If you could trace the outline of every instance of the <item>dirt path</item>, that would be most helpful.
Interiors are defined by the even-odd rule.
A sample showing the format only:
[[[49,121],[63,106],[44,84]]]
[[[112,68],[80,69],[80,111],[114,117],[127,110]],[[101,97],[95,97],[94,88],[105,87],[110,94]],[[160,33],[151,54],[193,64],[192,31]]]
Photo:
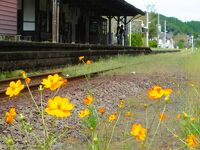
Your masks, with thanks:
[[[102,76],[96,77],[91,79],[89,83],[85,80],[81,80],[70,83],[65,87],[63,87],[58,91],[57,95],[68,97],[71,101],[76,107],[73,113],[74,117],[71,117],[68,121],[69,126],[73,127],[73,129],[77,127],[78,132],[78,125],[77,115],[78,111],[84,107],[82,101],[82,100],[87,93],[89,88],[94,93],[95,101],[95,105],[100,106],[106,107],[108,115],[111,112],[115,111],[118,104],[118,99],[129,99],[129,101],[134,100],[134,101],[130,108],[137,114],[135,121],[139,121],[145,112],[141,108],[141,104],[146,103],[147,99],[139,100],[138,96],[139,97],[145,97],[147,89],[155,84],[160,85],[166,87],[170,87],[175,89],[179,83],[185,80],[184,76],[175,74],[156,74],[156,73],[150,76],[147,76],[139,74],[135,74],[119,76]],[[10,100],[6,99],[1,99],[0,106],[0,119],[1,117],[0,126],[0,132],[2,135],[0,141],[0,149],[5,150],[4,137],[10,135],[14,136],[15,142],[19,149],[26,149],[25,139],[20,132],[16,127],[17,126],[7,128],[4,122],[4,115],[7,110],[11,107],[16,107],[17,111],[17,114],[23,114],[31,122],[36,133],[42,132],[42,128],[38,128],[39,124],[38,121],[42,121],[36,116],[37,113],[28,93],[24,93],[24,94],[20,96]],[[43,95],[44,99],[44,107],[46,106],[46,102],[48,98],[54,95],[48,91],[45,91]],[[177,107],[179,102],[177,98],[169,107],[171,109],[177,109],[176,105]],[[34,96],[38,104],[40,104],[40,97],[35,90]],[[81,137],[72,130],[68,132],[74,137],[79,138]],[[169,142],[162,142],[159,146],[166,148]],[[150,120],[153,119],[153,115],[148,117]],[[171,147],[173,144],[173,139],[170,144]],[[57,146],[52,149],[59,149]],[[47,115],[47,120],[49,118]],[[59,124],[57,127],[59,128]]]

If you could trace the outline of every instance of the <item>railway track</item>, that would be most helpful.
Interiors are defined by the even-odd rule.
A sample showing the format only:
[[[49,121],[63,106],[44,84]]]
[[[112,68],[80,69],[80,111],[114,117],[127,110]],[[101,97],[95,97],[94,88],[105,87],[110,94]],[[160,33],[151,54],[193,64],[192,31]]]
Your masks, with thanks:
[[[101,73],[124,67],[125,66],[122,66],[118,67],[110,69],[94,72],[90,73],[77,76],[69,77],[64,76],[61,71],[56,72],[52,72],[46,73],[30,76],[29,77],[31,80],[31,84],[30,82],[29,87],[31,91],[36,90],[37,90],[39,86],[41,83],[42,79],[47,78],[49,74],[50,75],[58,74],[65,79],[67,79],[69,83],[70,82],[75,81],[80,79],[84,79],[87,76],[93,77],[96,76]],[[25,82],[23,78],[21,77],[17,78],[11,78],[4,80],[0,80],[0,95],[1,99],[3,97],[9,97],[4,93],[6,92],[6,88],[8,87],[10,82],[13,81],[21,80],[23,84],[24,83],[25,84]],[[28,90],[26,86],[25,87],[25,88],[26,89],[22,90],[26,92]]]
[[[58,74],[63,77],[63,78],[68,80],[69,82],[74,81],[80,79],[82,79],[89,75],[92,77],[96,76],[101,73],[113,70],[122,68],[127,66],[121,66],[119,67],[118,67],[110,69],[94,72],[87,74],[71,77],[67,77],[63,75],[61,71],[52,72],[29,76],[30,79],[31,77],[31,82],[29,86],[30,89],[33,90],[37,89],[41,83],[42,79],[47,78],[48,75]],[[4,80],[0,80],[0,97],[4,97],[8,95],[5,95],[6,89],[11,81],[16,81],[20,79],[24,84],[24,81],[22,77],[17,77],[19,78],[11,78]],[[155,51],[151,54],[167,53],[172,52],[180,52],[180,50],[173,51],[169,50],[171,51]],[[129,64],[132,65],[136,65],[148,63],[148,62],[144,61],[146,62],[141,63]],[[27,87],[24,87],[26,88],[22,91],[27,91]]]

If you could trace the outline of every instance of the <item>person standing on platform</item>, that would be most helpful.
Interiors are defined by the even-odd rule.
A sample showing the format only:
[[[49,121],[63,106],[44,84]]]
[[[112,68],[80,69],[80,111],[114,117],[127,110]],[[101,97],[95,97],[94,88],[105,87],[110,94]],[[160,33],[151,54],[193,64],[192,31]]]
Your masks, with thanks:
[[[120,33],[121,27],[119,26],[118,25],[116,35],[117,39],[117,43],[119,46],[120,42]]]
[[[119,31],[119,35],[120,43],[118,44],[122,45],[123,40],[124,36],[124,29],[122,24]]]

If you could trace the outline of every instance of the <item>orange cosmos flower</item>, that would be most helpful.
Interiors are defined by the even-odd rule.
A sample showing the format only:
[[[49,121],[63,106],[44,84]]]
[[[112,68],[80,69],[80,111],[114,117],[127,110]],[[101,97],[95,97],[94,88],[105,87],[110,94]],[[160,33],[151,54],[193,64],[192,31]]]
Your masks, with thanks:
[[[116,115],[112,114],[113,115],[110,115],[108,119],[110,123],[111,122],[113,121],[116,120]]]
[[[103,115],[105,113],[106,109],[102,107],[98,109],[98,112],[102,114]]]
[[[80,56],[79,59],[79,61],[82,61],[84,58],[84,56]]]
[[[80,117],[78,118],[83,118],[88,116],[90,114],[90,110],[88,109],[84,109],[80,111],[78,115]]]
[[[92,64],[92,61],[91,60],[87,60],[86,63],[88,65]]]
[[[166,120],[167,116],[163,113],[160,113],[159,117],[160,119],[160,121],[162,121]]]
[[[133,115],[130,111],[126,113],[123,115],[126,117],[132,117]]]
[[[89,95],[87,95],[83,101],[85,105],[91,105],[93,101],[93,96]]]
[[[118,106],[120,108],[124,108],[124,100],[120,100]]]
[[[195,135],[191,134],[189,136],[188,134],[186,141],[189,147],[194,148],[197,146],[198,142],[197,141],[197,137]]]
[[[136,140],[140,140],[144,141],[146,139],[147,129],[144,128],[140,125],[142,124],[133,124],[131,132],[131,135],[135,136]]]
[[[48,88],[53,91],[54,90],[58,89],[59,88],[64,84],[65,84],[65,82],[62,77],[61,77],[57,74],[53,75],[54,76],[50,75],[49,75],[47,79],[42,79],[44,80],[40,83],[44,85],[44,88]]]
[[[10,82],[9,86],[6,90],[6,95],[9,95],[10,97],[17,96],[20,92],[20,91],[24,89],[24,86],[21,82],[21,80],[18,80],[16,83],[13,81]]]
[[[16,116],[16,109],[14,108],[10,108],[9,112],[6,112],[5,117],[5,122],[8,124],[12,124]]]
[[[25,80],[27,84],[30,84],[31,80],[30,78],[26,78]]]
[[[66,86],[68,82],[67,79],[64,79],[62,78],[63,85]]]
[[[148,95],[151,100],[152,98],[152,100],[161,98],[164,94],[165,93],[163,88],[159,86],[155,85],[155,86],[148,90]]]
[[[71,111],[74,107],[75,106],[71,104],[67,98],[63,98],[59,96],[57,96],[53,99],[49,99],[48,102],[46,109],[45,107],[45,112],[49,114],[50,115],[63,118],[64,117],[69,117],[71,114],[70,110]]]

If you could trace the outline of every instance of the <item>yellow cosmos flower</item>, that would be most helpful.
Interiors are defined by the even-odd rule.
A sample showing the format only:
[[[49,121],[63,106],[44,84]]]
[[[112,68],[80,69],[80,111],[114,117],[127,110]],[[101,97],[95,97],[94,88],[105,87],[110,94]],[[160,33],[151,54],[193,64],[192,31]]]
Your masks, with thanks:
[[[79,59],[79,61],[82,61],[84,58],[84,56],[80,56]]]
[[[102,107],[98,109],[98,112],[102,114],[103,115],[105,113],[106,109]]]
[[[78,115],[79,118],[82,118],[86,117],[90,114],[90,110],[88,109],[84,109],[80,111]]]
[[[19,80],[15,83],[14,81],[10,82],[9,86],[6,90],[6,95],[7,95],[11,96],[9,97],[16,96],[20,93],[20,91],[24,89],[24,86],[21,82],[21,80]]]
[[[16,116],[16,109],[14,108],[10,108],[9,112],[6,112],[5,117],[5,122],[8,124],[12,124]]]
[[[151,88],[148,90],[148,94],[149,98],[153,100],[158,99],[165,95],[165,96],[169,96],[172,92],[173,90],[169,88],[165,89],[162,88],[162,87],[155,85],[155,86]]]
[[[174,91],[170,88],[166,88],[168,89],[164,89],[164,93],[167,97],[169,95]]]
[[[24,71],[22,71],[22,75],[23,79],[26,79],[27,77],[27,73]]]
[[[195,117],[191,117],[190,119],[191,121],[195,121]]]
[[[54,90],[58,89],[59,88],[64,84],[66,83],[66,80],[65,80],[57,74],[53,75],[55,76],[49,75],[47,79],[42,79],[44,80],[40,83],[44,85],[44,88],[47,88],[53,91]]]
[[[194,148],[197,146],[198,142],[197,141],[197,137],[195,135],[191,134],[189,136],[188,134],[186,141],[189,147]]]
[[[87,105],[91,105],[93,101],[93,96],[89,95],[87,95],[83,101],[84,104]]]
[[[162,87],[155,85],[155,86],[148,90],[148,95],[151,100],[152,98],[152,100],[161,98],[164,94],[164,89]]]
[[[68,117],[72,114],[71,113],[70,111],[74,108],[74,105],[70,103],[68,99],[67,98],[63,98],[59,96],[57,96],[53,99],[49,99],[48,102],[46,109],[45,107],[45,112],[49,114],[50,115],[63,118],[64,117]]]
[[[140,125],[142,124],[133,124],[131,132],[131,135],[135,136],[136,140],[140,140],[144,141],[146,139],[147,129],[144,128]]]
[[[159,117],[160,119],[160,121],[162,121],[166,120],[167,116],[163,113],[160,113]]]
[[[132,117],[133,116],[133,112],[132,114],[130,111],[126,113],[123,115],[126,117]]]
[[[124,100],[120,100],[118,106],[120,108],[124,108]]]
[[[187,113],[185,112],[183,112],[183,114],[184,118],[188,118],[189,117]]]
[[[112,114],[113,115],[110,115],[108,119],[110,123],[111,122],[113,121],[116,120],[116,115]]]
[[[91,60],[87,60],[86,63],[88,65],[92,64],[92,61]]]
[[[176,118],[179,119],[181,118],[181,114],[179,114],[181,113],[177,114]]]
[[[193,87],[195,86],[193,85],[195,85],[193,81],[189,81],[188,84],[189,85]]]

